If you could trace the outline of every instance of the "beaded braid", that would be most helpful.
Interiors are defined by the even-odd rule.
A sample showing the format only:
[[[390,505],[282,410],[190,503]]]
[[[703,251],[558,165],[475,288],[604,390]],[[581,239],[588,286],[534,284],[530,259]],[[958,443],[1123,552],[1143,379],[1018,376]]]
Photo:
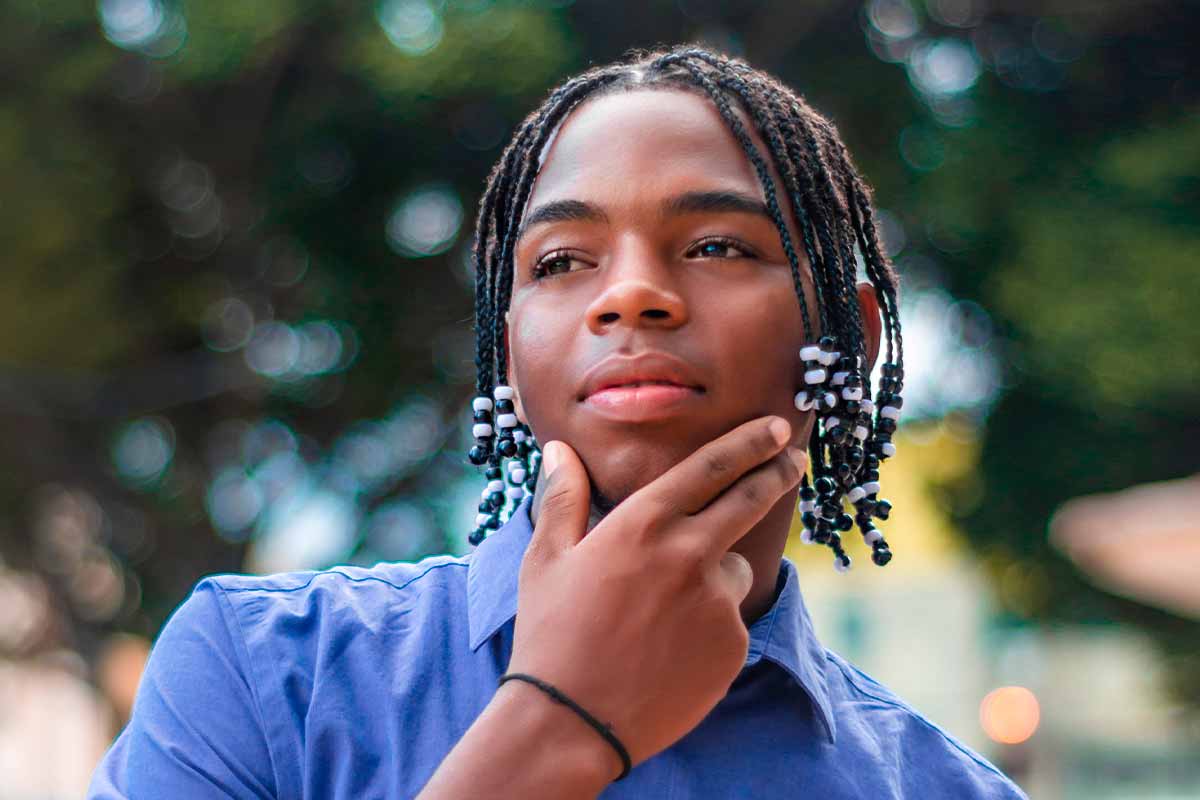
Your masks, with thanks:
[[[554,89],[540,108],[528,115],[489,176],[477,219],[474,258],[476,270],[476,351],[475,444],[469,452],[470,463],[485,467],[487,482],[470,542],[477,545],[506,519],[525,494],[535,491],[542,455],[530,429],[515,418],[512,388],[507,385],[506,320],[513,279],[513,251],[545,147],[566,117],[583,102],[610,92],[643,88],[688,90],[712,101],[756,172],[790,266],[807,341],[798,354],[804,363],[804,386],[793,399],[798,410],[815,412],[818,423],[810,440],[811,472],[801,480],[799,508],[803,524],[802,541],[830,546],[839,572],[851,568],[840,535],[857,525],[878,566],[889,563],[893,553],[873,521],[888,518],[892,505],[879,497],[879,463],[896,452],[892,440],[902,403],[903,356],[895,271],[882,249],[874,222],[870,189],[855,168],[834,126],[778,80],[737,60],[692,47],[632,55],[629,60],[589,70]],[[878,393],[872,403],[864,332],[856,294],[856,245],[882,308],[887,356]],[[776,191],[786,195],[808,264],[817,302],[815,321],[807,304],[800,259]],[[765,154],[755,145],[737,109],[745,113],[766,144]],[[768,163],[776,168],[783,182],[777,191]],[[854,506],[854,517],[842,510],[846,501]],[[507,458],[507,482],[500,463]]]

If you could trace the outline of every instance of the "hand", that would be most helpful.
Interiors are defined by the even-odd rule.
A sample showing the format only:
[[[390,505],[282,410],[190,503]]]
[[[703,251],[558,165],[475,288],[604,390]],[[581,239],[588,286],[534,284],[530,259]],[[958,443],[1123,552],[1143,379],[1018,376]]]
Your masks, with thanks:
[[[575,452],[562,441],[548,442],[544,451],[535,528],[520,571],[518,609],[509,672],[527,672],[554,685],[603,722],[610,724],[636,764],[673,744],[700,723],[725,694],[745,662],[750,637],[738,609],[752,586],[753,573],[747,559],[728,549],[765,516],[782,495],[797,486],[808,460],[802,450],[790,447],[782,451],[792,434],[786,419],[765,416],[746,423],[705,446],[623,501],[589,532],[590,496],[588,474]],[[596,746],[610,751],[615,778],[621,761],[597,733]]]

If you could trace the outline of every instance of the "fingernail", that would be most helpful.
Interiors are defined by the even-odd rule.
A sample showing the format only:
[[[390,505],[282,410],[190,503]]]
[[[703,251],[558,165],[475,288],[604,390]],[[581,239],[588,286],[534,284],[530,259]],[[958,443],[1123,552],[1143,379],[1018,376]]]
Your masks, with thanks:
[[[776,416],[769,424],[769,431],[778,444],[784,444],[789,440],[791,433],[790,426],[787,421]]]
[[[807,467],[808,457],[806,453],[803,449],[793,446],[789,446],[786,453],[803,475]]]
[[[546,471],[546,477],[551,476],[560,463],[560,457],[558,451],[558,443],[555,441],[551,441],[542,449],[542,463]]]

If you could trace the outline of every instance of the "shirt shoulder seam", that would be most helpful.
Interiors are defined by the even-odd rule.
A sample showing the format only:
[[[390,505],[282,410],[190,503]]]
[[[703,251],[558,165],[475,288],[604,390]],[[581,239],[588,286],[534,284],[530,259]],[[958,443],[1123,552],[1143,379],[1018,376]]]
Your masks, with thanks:
[[[357,583],[378,582],[392,587],[398,590],[402,590],[435,570],[450,566],[468,567],[470,562],[459,559],[431,565],[419,574],[402,583],[398,583],[375,575],[355,576],[333,569],[318,571],[311,574],[307,581],[297,586],[287,587],[254,586],[234,587],[221,586],[222,591],[228,593],[243,593],[254,592],[277,593],[288,593],[300,591],[306,589],[319,577],[336,575],[348,581]],[[216,578],[221,576],[210,576]]]
[[[224,623],[234,641],[238,659],[242,662],[241,667],[251,693],[255,711],[271,763],[271,767],[275,785],[274,790],[278,794],[280,783],[280,775],[277,757],[268,732],[260,694],[251,665],[252,663],[241,622],[233,605],[226,593],[226,589],[216,581],[209,581],[215,589],[218,600],[218,609]],[[226,613],[226,607],[232,619],[232,627]]]
[[[993,765],[955,739],[937,725],[906,704],[898,700],[882,697],[862,686],[854,675],[847,671],[847,667],[855,673],[862,675],[860,671],[852,665],[837,658],[827,649],[826,654],[827,661],[833,662],[843,674],[850,685],[861,694],[872,699],[903,711],[907,714],[938,734],[946,742],[980,766],[1000,778],[1007,784],[1014,784],[1010,778]]]

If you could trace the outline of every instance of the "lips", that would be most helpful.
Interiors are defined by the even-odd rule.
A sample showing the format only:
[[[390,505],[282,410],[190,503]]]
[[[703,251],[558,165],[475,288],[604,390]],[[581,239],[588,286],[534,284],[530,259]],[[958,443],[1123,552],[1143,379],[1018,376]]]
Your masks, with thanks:
[[[608,358],[589,371],[585,377],[583,390],[579,398],[580,402],[601,391],[617,387],[631,387],[649,385],[662,385],[686,388],[702,394],[706,390],[688,365],[675,357],[659,352],[647,352],[634,357]]]

